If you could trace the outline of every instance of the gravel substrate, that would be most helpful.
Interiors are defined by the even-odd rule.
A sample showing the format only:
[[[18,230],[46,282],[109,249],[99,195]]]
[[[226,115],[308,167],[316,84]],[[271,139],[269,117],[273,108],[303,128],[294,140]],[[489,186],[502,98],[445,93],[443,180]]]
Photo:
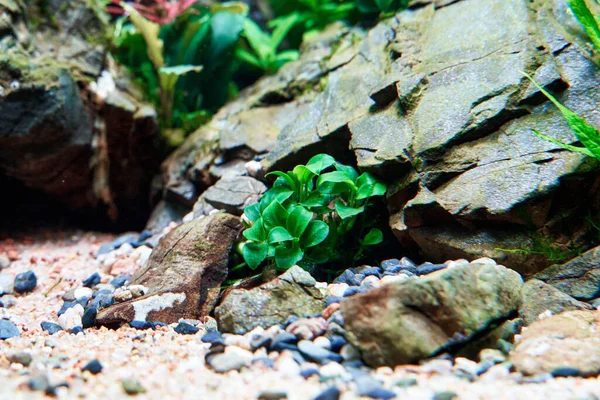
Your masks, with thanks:
[[[342,399],[394,396],[404,399],[448,399],[452,398],[469,399],[600,399],[600,383],[599,379],[565,378],[547,378],[524,384],[522,377],[510,372],[501,359],[473,382],[465,378],[470,368],[476,368],[477,364],[464,359],[452,365],[450,361],[438,359],[419,365],[399,366],[394,369],[384,367],[352,374],[338,362],[328,360],[324,365],[314,362],[296,363],[292,349],[275,352],[258,345],[254,352],[244,349],[248,337],[220,335],[208,329],[212,322],[204,321],[195,327],[193,321],[141,330],[126,326],[113,330],[105,328],[89,328],[75,334],[62,330],[52,335],[41,328],[41,322],[59,322],[57,312],[63,307],[63,295],[71,290],[84,288],[83,282],[98,272],[101,278],[100,285],[109,284],[111,280],[135,269],[136,258],[147,257],[144,250],[127,249],[118,268],[105,262],[106,256],[96,259],[95,255],[102,244],[116,239],[110,235],[78,232],[54,232],[44,231],[30,237],[16,237],[0,241],[0,257],[9,259],[9,264],[3,261],[1,273],[14,278],[21,273],[22,290],[1,297],[0,318],[11,321],[20,332],[20,336],[0,341],[0,399],[42,398],[45,394],[66,398],[122,398],[127,395],[145,399],[186,398],[247,399],[266,398],[312,399],[320,395],[324,399],[335,399],[338,387]],[[227,344],[220,365],[248,356],[254,360],[251,366],[223,373],[216,372],[207,364],[206,357],[213,342],[220,340]],[[332,355],[320,350],[331,344],[322,337],[312,340],[303,340],[297,344],[302,354],[315,360]],[[338,285],[339,295],[348,289]],[[363,280],[372,271],[364,271]]]

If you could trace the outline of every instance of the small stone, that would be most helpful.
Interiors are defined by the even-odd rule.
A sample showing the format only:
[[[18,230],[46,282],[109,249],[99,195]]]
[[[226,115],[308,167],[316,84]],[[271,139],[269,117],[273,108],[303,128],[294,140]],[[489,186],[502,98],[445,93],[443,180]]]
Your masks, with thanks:
[[[82,326],[75,326],[68,332],[72,335],[76,335],[80,333],[83,333],[83,329]]]
[[[74,301],[65,301],[60,309],[57,314],[59,317],[63,315],[67,310],[73,307],[78,303]]]
[[[27,382],[27,386],[30,390],[35,391],[45,391],[48,389],[49,385],[49,381],[47,376],[45,375],[35,375],[31,377],[30,377],[28,381]]]
[[[114,295],[110,293],[97,293],[90,305],[90,306],[99,310],[110,306],[115,303],[114,302]]]
[[[286,391],[276,390],[268,390],[260,392],[257,398],[259,400],[275,400],[286,399],[288,398],[287,393]]]
[[[202,336],[201,341],[205,343],[212,343],[223,338],[222,337],[221,333],[215,330],[210,330]]]
[[[342,298],[344,294],[344,293],[349,287],[350,286],[346,283],[333,283],[335,284],[330,284],[328,287],[328,291],[331,296],[336,296],[334,297]]]
[[[561,367],[554,369],[550,374],[554,377],[576,377],[581,376],[581,372],[579,369],[571,367]]]
[[[91,307],[87,309],[86,309],[82,317],[82,327],[85,329],[89,328],[93,326],[94,326],[97,314],[97,310],[95,307]]]
[[[130,290],[124,290],[119,292],[114,295],[114,301],[117,303],[121,303],[129,300],[133,298],[133,296]]]
[[[491,367],[483,374],[480,375],[479,381],[484,383],[487,382],[492,383],[490,382],[495,382],[508,379],[510,376],[510,368],[511,366],[508,362],[503,364],[498,364]]]
[[[342,365],[336,362],[330,362],[321,367],[319,372],[323,380],[325,380],[345,377],[349,375],[348,373]]]
[[[368,375],[364,375],[356,378],[357,390],[359,395],[368,397],[376,399],[391,399],[396,397],[396,394],[392,391],[383,388],[380,383],[373,378]]]
[[[396,380],[395,380],[393,384],[398,387],[404,388],[413,386],[417,385],[418,382],[416,378],[400,378]]]
[[[82,371],[89,371],[90,373],[95,375],[101,372],[103,368],[102,364],[97,360],[93,360],[89,362],[82,368]]]
[[[347,340],[343,336],[335,335],[329,338],[329,339],[331,343],[331,348],[330,350],[335,352],[339,352],[344,345],[347,344]]]
[[[234,370],[238,371],[243,367],[247,366],[247,361],[244,357],[237,353],[221,353],[217,354],[210,358],[209,365],[217,372],[222,373]]]
[[[298,343],[298,348],[301,353],[305,356],[311,360],[320,364],[324,364],[326,361],[330,360],[331,355],[334,354],[327,350],[315,345],[314,343],[308,340],[303,340]]]
[[[311,377],[312,376],[319,376],[319,370],[316,368],[308,368],[300,371],[300,375],[304,378],[307,379]]]
[[[58,321],[59,325],[65,330],[69,331],[73,328],[77,326],[82,326],[82,317],[84,312],[84,308],[79,304],[77,304],[72,307],[66,310],[65,313],[58,317]]]
[[[360,351],[354,346],[350,344],[346,344],[341,348],[340,353],[340,354],[345,361],[349,361],[354,360],[362,358],[361,357]]]
[[[457,397],[459,396],[455,393],[450,391],[445,391],[441,392],[434,393],[433,400],[451,400],[459,398]]]
[[[488,361],[494,364],[497,364],[502,363],[506,361],[506,357],[505,356],[500,350],[496,349],[484,349],[480,351],[479,356],[480,361],[483,362]]]
[[[8,258],[6,254],[0,254],[0,270],[6,269],[6,268],[10,267],[11,263],[10,259]]]
[[[46,321],[41,323],[41,327],[43,331],[47,332],[51,335],[52,335],[62,330],[61,326],[59,324],[52,322],[48,322]]]
[[[315,397],[314,400],[339,400],[341,393],[339,389],[335,386],[330,386],[322,392]]]
[[[2,319],[0,319],[0,340],[5,340],[13,337],[17,337],[21,335],[18,329],[12,322]]]
[[[32,361],[32,357],[30,353],[25,351],[15,351],[17,352],[8,353],[7,358],[11,363],[17,363],[21,364],[26,367],[29,366]]]
[[[295,344],[298,340],[295,335],[287,332],[281,332],[274,337],[271,343],[271,350],[277,351],[281,351],[285,348],[284,344]]]
[[[14,296],[10,295],[5,295],[1,297],[1,301],[2,305],[0,307],[9,308],[11,308],[15,306],[16,304],[16,299]]]
[[[142,330],[153,329],[154,327],[153,322],[135,320],[129,323],[130,327],[138,330]]]
[[[140,382],[134,379],[123,379],[122,382],[122,387],[126,394],[130,395],[134,395],[144,393],[146,392],[146,389],[142,386]]]
[[[73,297],[74,299],[78,299],[84,297],[91,298],[93,294],[93,290],[91,288],[87,287],[81,287],[83,288],[78,288],[73,291]]]
[[[126,244],[130,244],[136,242],[138,239],[139,235],[137,234],[131,233],[133,234],[125,234],[118,237],[112,242],[111,241],[111,245],[114,249],[118,249],[122,246]]]
[[[141,285],[131,285],[127,288],[131,293],[134,299],[142,296],[146,294],[148,290],[145,286]]]
[[[44,342],[44,346],[52,348],[52,349],[57,347],[58,345],[57,341],[54,339],[50,338],[46,338]]]
[[[130,282],[131,282],[131,276],[129,275],[124,274],[116,277],[111,280],[110,283],[115,289],[119,288],[125,285]]]
[[[100,283],[101,279],[100,273],[96,272],[86,278],[83,282],[83,286],[86,287],[90,288]]]
[[[416,274],[419,275],[426,275],[439,270],[444,269],[448,266],[445,264],[439,264],[425,263],[416,268]]]
[[[0,274],[0,296],[2,296],[8,294],[12,294],[14,289],[14,279],[11,275],[5,274]]]
[[[109,243],[105,243],[101,245],[97,251],[96,250],[95,257],[97,258],[102,255],[107,254],[114,250],[114,247]]]
[[[363,292],[360,287],[352,286],[350,287],[344,291],[343,296],[344,297],[350,297]]]
[[[179,333],[180,334],[194,334],[198,332],[199,330],[200,329],[193,325],[183,321],[180,321],[176,327],[174,328],[175,332]]]
[[[376,276],[372,275],[368,275],[370,276],[367,276],[361,281],[360,286],[363,288],[368,289],[380,287],[382,285],[380,280],[381,279]]]
[[[318,337],[313,341],[315,345],[324,349],[329,350],[331,349],[331,342],[328,338],[321,336],[319,337]]]

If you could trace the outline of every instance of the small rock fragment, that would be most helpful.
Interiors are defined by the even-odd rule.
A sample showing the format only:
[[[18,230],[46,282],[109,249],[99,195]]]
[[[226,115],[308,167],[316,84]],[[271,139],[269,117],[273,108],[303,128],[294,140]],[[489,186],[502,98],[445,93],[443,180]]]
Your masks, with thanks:
[[[82,369],[82,371],[89,371],[90,373],[95,375],[101,372],[103,368],[102,364],[97,360],[96,359],[87,363]]]
[[[17,337],[21,335],[18,329],[12,322],[2,319],[0,319],[0,340],[5,340],[13,337]]]
[[[122,382],[122,386],[124,391],[129,395],[134,395],[144,393],[146,392],[146,389],[142,386],[140,382],[134,379],[123,379]]]

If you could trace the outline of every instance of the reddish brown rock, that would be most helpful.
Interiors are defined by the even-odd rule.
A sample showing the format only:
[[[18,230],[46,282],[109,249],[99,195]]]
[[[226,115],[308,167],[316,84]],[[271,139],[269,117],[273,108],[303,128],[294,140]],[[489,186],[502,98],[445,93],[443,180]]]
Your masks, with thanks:
[[[241,229],[239,218],[225,213],[220,213],[190,222],[178,227],[164,237],[153,252],[146,266],[138,271],[133,277],[132,284],[139,284],[148,288],[148,293],[142,297],[112,306],[100,312],[97,318],[98,324],[107,324],[129,322],[136,320],[170,323],[176,322],[181,318],[191,318],[195,319],[208,315],[215,306],[219,293],[220,286],[227,275],[229,253]]]

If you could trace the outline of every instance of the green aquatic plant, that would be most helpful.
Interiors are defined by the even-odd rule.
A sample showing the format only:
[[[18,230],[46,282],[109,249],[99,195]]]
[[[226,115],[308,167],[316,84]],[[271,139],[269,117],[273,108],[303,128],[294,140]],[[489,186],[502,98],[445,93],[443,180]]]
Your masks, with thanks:
[[[268,33],[262,30],[255,22],[248,18],[244,22],[244,27],[243,36],[247,39],[250,49],[238,47],[236,51],[237,58],[248,64],[269,74],[275,73],[281,66],[290,61],[296,60],[299,54],[298,50],[286,50],[279,52],[278,49],[292,27],[295,25],[297,16],[293,13],[283,18],[279,19],[270,24],[274,28],[272,33]]]
[[[567,150],[581,153],[600,160],[600,131],[586,121],[580,116],[563,105],[554,97],[537,83],[530,75],[523,73],[559,110],[565,119],[577,138],[583,145],[584,147],[570,145],[542,133],[534,129],[533,131],[537,136],[546,140]]]
[[[566,0],[573,13],[585,30],[591,41],[594,47],[598,51],[600,51],[600,27],[597,18],[592,13],[585,0]]]
[[[297,264],[308,270],[318,264],[339,262],[346,259],[350,253],[354,259],[360,258],[366,249],[382,242],[383,234],[379,229],[373,228],[363,235],[366,224],[364,220],[357,224],[358,218],[364,214],[369,202],[374,197],[386,194],[387,187],[368,172],[360,174],[352,167],[339,163],[331,155],[319,154],[308,161],[307,165],[299,165],[287,173],[276,171],[267,175],[276,177],[273,187],[264,194],[259,203],[247,207],[244,211],[243,222],[246,228],[242,234],[246,240],[242,245],[242,254],[248,268],[255,269],[264,264],[274,265],[278,269],[286,269]]]

